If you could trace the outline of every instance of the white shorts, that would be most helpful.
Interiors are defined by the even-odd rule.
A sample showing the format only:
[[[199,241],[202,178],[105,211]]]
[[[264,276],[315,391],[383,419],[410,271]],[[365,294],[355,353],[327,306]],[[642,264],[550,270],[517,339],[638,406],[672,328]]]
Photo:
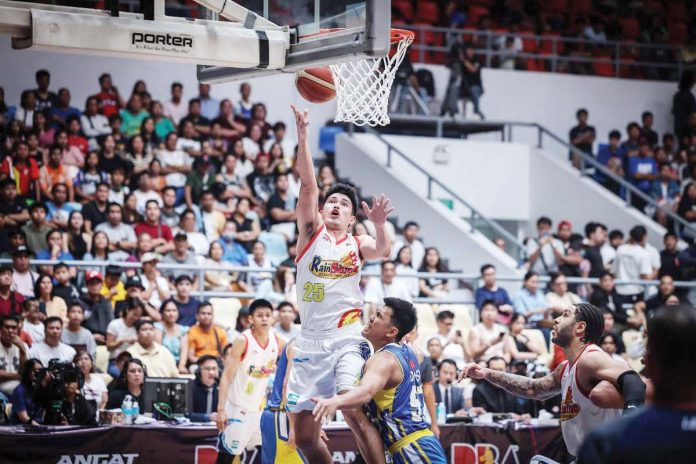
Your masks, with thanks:
[[[260,423],[262,411],[249,411],[238,406],[227,403],[225,408],[228,419],[227,424],[223,432],[220,433],[218,439],[218,450],[233,455],[241,455],[245,449],[252,449],[257,446],[260,446],[262,442],[261,438]]]
[[[359,382],[365,361],[370,353],[370,345],[361,334],[362,326],[354,323],[354,328],[314,333],[304,330],[296,337],[294,345],[295,352],[287,387],[286,407],[290,413],[313,409],[315,404],[309,398],[331,398],[337,393],[355,388]]]

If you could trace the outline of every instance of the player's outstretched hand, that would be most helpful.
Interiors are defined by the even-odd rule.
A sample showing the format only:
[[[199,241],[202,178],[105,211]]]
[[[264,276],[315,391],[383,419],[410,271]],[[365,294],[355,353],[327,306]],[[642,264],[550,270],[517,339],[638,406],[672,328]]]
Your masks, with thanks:
[[[379,199],[374,195],[372,197],[372,207],[370,208],[365,201],[362,202],[362,206],[367,218],[377,225],[382,225],[385,223],[388,215],[395,210],[389,206],[390,201],[383,193]]]
[[[307,109],[303,110],[305,111],[298,110],[298,108],[291,104],[292,111],[294,113],[298,136],[298,141],[305,140],[307,136],[307,132],[309,124],[309,114]]]
[[[331,420],[334,416],[338,407],[338,405],[334,398],[327,399],[321,398],[310,398],[316,405],[313,410],[313,415],[315,419],[315,422],[325,422]]]
[[[484,379],[486,375],[485,368],[475,363],[469,363],[460,371],[458,380],[462,381],[463,379],[468,377],[474,379]]]

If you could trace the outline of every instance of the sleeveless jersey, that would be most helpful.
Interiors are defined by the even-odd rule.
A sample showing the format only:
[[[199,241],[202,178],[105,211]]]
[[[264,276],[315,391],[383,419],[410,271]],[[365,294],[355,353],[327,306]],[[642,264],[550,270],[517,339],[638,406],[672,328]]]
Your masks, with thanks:
[[[269,330],[269,338],[266,346],[262,346],[256,339],[251,330],[247,329],[240,335],[246,338],[247,345],[241,362],[230,386],[227,402],[249,411],[261,411],[270,377],[276,370],[276,361],[278,357],[279,346],[277,336],[273,330]]]
[[[297,290],[300,316],[303,328],[313,332],[326,331],[344,327],[361,321],[363,298],[359,287],[361,263],[358,240],[351,234],[337,241],[327,231],[323,223],[296,260],[297,266]]]
[[[280,354],[275,373],[275,377],[271,391],[268,396],[266,405],[267,409],[280,410],[283,402],[283,386],[288,364],[287,349],[291,342],[287,342]]]
[[[577,379],[577,369],[578,361],[585,352],[600,351],[602,350],[594,344],[588,344],[582,351],[571,367],[566,360],[561,381],[562,391],[562,398],[560,416],[562,432],[567,449],[572,455],[576,456],[587,434],[599,426],[620,416],[622,411],[615,409],[607,409],[596,406],[589,398],[590,393],[579,385]]]
[[[379,391],[368,405],[368,413],[376,422],[383,442],[388,449],[403,438],[415,432],[429,430],[430,426],[426,421],[424,413],[425,407],[418,360],[412,349],[405,344],[388,344],[376,353],[388,352],[397,358],[403,374],[403,379],[396,387]]]

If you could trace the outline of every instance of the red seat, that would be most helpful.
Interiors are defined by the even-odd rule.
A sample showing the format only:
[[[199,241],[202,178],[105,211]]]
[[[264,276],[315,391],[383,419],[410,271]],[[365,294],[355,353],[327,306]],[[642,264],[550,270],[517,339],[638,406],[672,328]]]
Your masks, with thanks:
[[[588,16],[593,10],[592,0],[573,0],[570,7],[570,11],[575,15],[582,13]]]
[[[668,25],[668,42],[675,44],[683,44],[687,42],[689,38],[689,32],[688,28],[686,24],[682,22],[670,22]]]
[[[424,36],[423,39],[427,45],[441,46],[443,42],[443,32],[433,31],[431,27],[430,29],[431,23],[418,21],[414,23],[414,26],[420,26],[425,28],[422,32]]]
[[[567,0],[547,0],[546,5],[546,11],[550,13],[554,13],[563,14],[567,13],[569,9]]]
[[[432,25],[436,25],[440,23],[440,16],[439,7],[437,3],[428,1],[426,2],[420,1],[417,5],[417,12],[416,14],[418,21],[430,23]]]
[[[554,38],[561,39],[560,34],[554,33],[545,33],[541,39],[539,45],[538,52],[541,54],[551,55],[554,54],[559,55],[564,52],[564,43],[560,40],[556,40],[555,50],[554,47]]]
[[[651,1],[646,4],[645,9],[648,13],[663,13],[664,9],[663,5],[661,1]]]
[[[619,18],[618,22],[620,27],[623,38],[628,39],[639,39],[641,31],[640,25],[638,20],[634,18]]]
[[[392,4],[392,8],[400,14],[402,19],[408,21],[412,21],[414,16],[413,6],[410,0],[393,0]]]
[[[592,63],[593,70],[596,75],[606,77],[615,77],[615,69],[614,65],[611,61],[607,61],[612,57],[609,55],[601,54],[596,56]]]
[[[474,26],[478,23],[479,18],[482,16],[489,15],[489,9],[485,7],[475,5],[469,6],[469,17],[468,24]]]
[[[539,60],[533,58],[529,58],[526,62],[526,67],[527,71],[545,71],[545,68],[544,63]]]
[[[668,4],[667,14],[668,24],[670,19],[682,21],[687,20],[690,16],[689,12],[685,4],[677,1],[669,1]]]

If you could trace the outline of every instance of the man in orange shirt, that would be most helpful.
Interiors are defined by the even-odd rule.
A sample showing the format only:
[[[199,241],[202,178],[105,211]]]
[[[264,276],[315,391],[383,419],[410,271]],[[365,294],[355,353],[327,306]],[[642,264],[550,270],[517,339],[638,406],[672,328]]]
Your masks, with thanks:
[[[221,359],[223,350],[228,343],[227,335],[223,329],[213,325],[213,308],[211,304],[207,302],[203,302],[198,307],[196,316],[197,324],[192,327],[182,341],[181,356],[179,363],[179,368],[180,372],[184,372],[188,364],[194,365],[202,355],[210,355]]]

